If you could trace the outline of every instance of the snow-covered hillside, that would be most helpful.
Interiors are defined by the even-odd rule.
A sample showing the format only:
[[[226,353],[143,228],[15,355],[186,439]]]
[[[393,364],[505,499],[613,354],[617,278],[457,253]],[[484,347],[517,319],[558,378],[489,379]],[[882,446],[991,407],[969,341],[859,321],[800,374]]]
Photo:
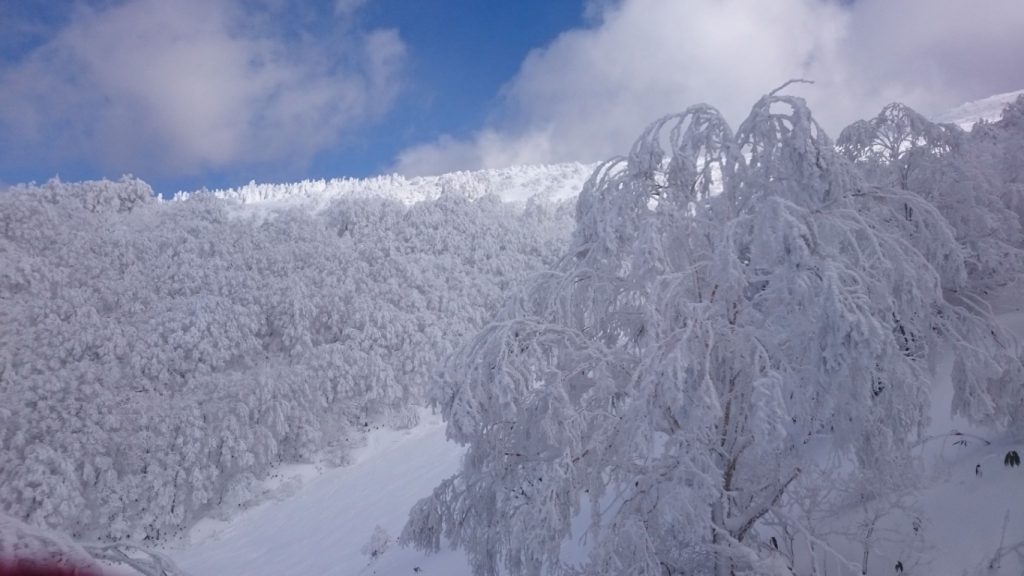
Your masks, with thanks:
[[[576,202],[594,167],[580,164],[518,167],[411,179],[397,176],[244,186],[236,189],[183,193],[164,203],[139,180],[18,186],[0,197],[0,560],[37,551],[48,558],[104,556],[96,542],[159,547],[194,576],[210,574],[470,575],[470,568],[612,576],[707,573],[768,575],[929,574],[1017,576],[1024,566],[1024,471],[1002,464],[1024,441],[1024,368],[1017,343],[996,325],[1024,337],[1020,276],[1024,273],[1024,103],[983,131],[966,132],[934,124],[906,107],[890,107],[835,142],[820,134],[802,100],[773,95],[734,133],[711,108],[694,108],[647,131],[629,155],[602,169]],[[957,124],[993,115],[1017,92],[966,105],[942,117]],[[404,544],[442,549],[437,556],[396,545],[414,505]]]
[[[788,530],[781,514],[761,529],[763,540],[774,533],[775,551],[763,549],[765,574],[788,574],[794,562],[807,562],[808,556],[793,546],[810,546],[817,570],[840,574],[866,573],[1016,575],[1024,566],[1024,519],[1015,512],[1013,502],[1022,495],[1021,471],[1002,464],[1003,456],[1020,446],[998,426],[978,426],[950,412],[962,384],[954,385],[954,350],[945,346],[928,360],[938,364],[934,379],[927,383],[930,421],[917,448],[923,481],[912,490],[893,495],[868,491],[839,507],[817,520],[815,539]],[[395,546],[405,508],[417,495],[426,497],[437,478],[457,471],[462,449],[440,441],[440,430],[432,423],[408,435],[401,444],[382,453],[367,452],[357,468],[329,473],[302,492],[320,497],[286,499],[235,521],[213,538],[199,533],[196,541],[170,552],[182,565],[198,574],[233,572],[267,575],[295,568],[298,572],[331,571],[340,574],[436,574],[469,576],[471,560],[463,552],[446,550],[435,556]],[[486,365],[485,378],[504,362],[533,347],[553,346],[552,341],[521,337],[522,331],[545,333],[533,324],[549,320],[546,315],[520,324],[506,318],[490,329],[492,334],[516,331],[513,349],[479,340],[470,349],[466,371],[455,378],[454,387],[467,386],[478,398],[448,400],[463,411],[447,415],[473,420],[468,411],[483,403],[482,411],[504,422],[516,416],[501,413],[501,403],[487,404],[489,398],[503,398],[516,375],[490,385],[473,383],[475,366]],[[554,422],[537,421],[524,426],[529,443],[490,447],[472,457],[477,461],[492,458],[499,462],[471,482],[495,481],[532,464],[508,459],[531,449],[557,450],[554,438],[586,415],[569,412]],[[509,516],[530,505],[530,495],[539,499],[543,510],[559,509],[552,500],[559,493],[539,491],[531,481],[543,475],[534,471],[511,510],[467,536],[488,541]],[[1018,284],[1000,292],[999,321],[1019,336],[1024,336]],[[548,381],[561,364],[540,370],[532,363],[517,367],[547,384],[530,383],[530,391],[498,402],[529,402],[558,380]],[[283,541],[274,534],[277,519],[303,518],[297,523],[307,528],[306,537]],[[586,456],[589,448],[577,456],[567,455],[543,474],[546,483],[556,484],[559,470]],[[514,477],[480,505],[486,509],[517,485]],[[628,485],[606,504],[610,510],[644,494],[628,495]],[[460,499],[450,508],[460,514],[486,514]],[[570,540],[596,539],[574,520]],[[520,414],[542,413],[559,404],[557,396],[534,409],[523,408]],[[464,475],[461,482],[442,486],[442,495],[462,489],[471,480]],[[552,282],[576,290],[586,276],[577,274],[573,283]],[[539,521],[516,532],[523,536],[546,525]],[[599,373],[604,358],[594,358],[587,369]],[[493,425],[485,434],[496,435],[509,425]],[[382,492],[366,495],[365,486],[384,486]],[[626,211],[618,205],[609,215],[609,222]],[[560,364],[573,352],[565,349],[556,356]],[[875,389],[874,396],[893,394],[886,387]],[[835,498],[814,489],[811,498]],[[912,333],[917,330],[899,324],[897,332]],[[628,226],[616,239],[631,238]],[[947,272],[944,281],[957,282],[956,275]],[[944,213],[955,214],[955,207],[942,205]],[[823,265],[802,263],[796,267],[819,268]],[[914,221],[908,210],[899,220]],[[517,542],[501,540],[503,546],[519,546]],[[394,477],[406,478],[398,485],[390,483]],[[666,501],[671,487],[661,488]],[[612,547],[620,545],[614,538],[606,543]],[[855,344],[848,341],[840,348],[849,349]],[[495,357],[480,354],[493,349]],[[909,339],[904,354],[911,355]],[[788,299],[799,297],[794,288]],[[923,185],[909,179],[908,186]],[[896,411],[912,409],[909,403]]]
[[[437,362],[482,325],[523,278],[550,265],[562,253],[572,226],[572,205],[541,201],[515,207],[490,196],[472,199],[453,193],[407,205],[384,198],[361,196],[317,199],[316,211],[286,203],[259,211],[205,195],[186,202],[156,202],[147,184],[129,178],[118,182],[50,183],[24,187],[0,195],[0,479],[0,512],[80,538],[150,540],[174,534],[203,516],[247,502],[251,487],[277,465],[325,458],[339,464],[371,424],[409,425]]]
[[[407,178],[399,175],[386,175],[363,179],[305,180],[300,182],[276,184],[252,183],[238,188],[212,190],[212,194],[216,197],[243,204],[270,203],[285,205],[298,203],[316,206],[322,206],[337,198],[384,198],[408,204],[426,200],[434,200],[447,193],[473,199],[493,194],[506,201],[524,201],[532,197],[545,200],[560,200],[575,197],[595,166],[576,163],[552,165],[519,166],[500,169],[455,172],[437,176]],[[183,200],[195,196],[195,192],[180,192],[173,198]]]
[[[444,438],[444,425],[437,416],[425,415],[417,428],[404,431],[379,430],[370,434],[368,445],[356,453],[350,466],[325,470],[305,482],[293,496],[272,500],[227,522],[203,521],[182,540],[169,543],[164,551],[192,575],[234,574],[252,576],[291,574],[335,574],[339,576],[375,574],[457,576],[469,574],[461,553],[430,557],[413,550],[402,549],[397,539],[412,504],[429,493],[431,487],[456,471],[464,451]],[[366,549],[376,528],[383,528],[388,538],[374,550]]]
[[[967,102],[936,116],[934,122],[951,123],[968,130],[977,122],[982,120],[991,122],[999,119],[1005,107],[1024,94],[1024,89],[990,96],[979,100]]]

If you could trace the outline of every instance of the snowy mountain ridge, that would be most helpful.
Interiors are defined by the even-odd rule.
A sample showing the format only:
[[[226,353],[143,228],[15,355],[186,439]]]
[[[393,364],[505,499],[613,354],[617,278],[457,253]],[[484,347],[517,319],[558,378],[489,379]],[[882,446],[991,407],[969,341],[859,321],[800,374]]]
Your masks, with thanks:
[[[556,201],[575,197],[597,165],[592,163],[571,162],[558,164],[520,165],[503,168],[453,172],[432,176],[408,177],[397,174],[387,174],[364,178],[308,179],[296,182],[264,183],[253,181],[240,187],[208,190],[214,197],[243,205],[262,204],[279,207],[299,204],[321,209],[336,198],[386,198],[409,205],[426,200],[434,200],[445,194],[452,193],[474,199],[494,194],[506,201],[524,201],[532,197]],[[1005,106],[1024,94],[1024,89],[966,102],[934,117],[935,122],[951,123],[968,130],[979,120],[991,121],[998,120]],[[185,201],[195,197],[201,191],[180,191],[173,196],[174,201]]]
[[[935,122],[954,124],[968,131],[977,122],[982,120],[989,121],[994,121],[1000,118],[1005,107],[1024,94],[1024,90],[1018,90],[994,95],[984,98],[967,102],[938,115],[934,118]]]
[[[258,183],[253,181],[245,186],[208,191],[215,197],[245,205],[260,203],[289,204],[313,204],[320,207],[326,206],[331,200],[343,197],[356,198],[372,197],[391,199],[409,205],[426,200],[432,200],[451,193],[474,199],[493,193],[506,201],[524,201],[534,196],[555,201],[576,196],[594,168],[593,164],[565,163],[548,165],[527,165],[472,171],[459,171],[440,175],[408,178],[397,174],[382,175],[368,178],[338,178],[327,180],[306,180],[290,183]],[[200,192],[178,192],[173,199],[183,201],[194,197]]]

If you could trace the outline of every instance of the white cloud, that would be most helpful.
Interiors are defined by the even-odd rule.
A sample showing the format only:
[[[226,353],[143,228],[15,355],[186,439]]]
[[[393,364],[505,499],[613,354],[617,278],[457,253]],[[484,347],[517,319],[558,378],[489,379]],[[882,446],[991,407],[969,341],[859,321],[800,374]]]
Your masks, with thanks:
[[[0,128],[6,132],[0,143],[26,154],[99,162],[112,169],[186,173],[271,160],[300,163],[344,137],[348,129],[387,110],[397,94],[406,48],[395,31],[348,32],[345,42],[322,43],[292,39],[233,2],[133,0],[99,10],[80,9],[65,29],[22,60],[0,71]]]
[[[543,162],[599,159],[625,152],[644,125],[662,115],[701,101],[718,106],[735,124],[759,96],[793,77],[813,78],[815,85],[793,90],[808,99],[826,129],[834,133],[851,120],[873,114],[887,102],[900,99],[928,114],[967,99],[1024,86],[1024,68],[1015,61],[1024,50],[1024,5],[1017,0],[991,0],[983,4],[954,0],[859,0],[852,4],[821,0],[594,0],[588,6],[589,27],[564,33],[546,47],[531,53],[503,92],[495,121],[466,138],[445,137],[401,152],[394,167],[402,173],[421,174],[459,168],[496,167],[512,162]]]
[[[334,0],[334,10],[336,15],[345,18],[349,18],[359,10],[366,4],[367,0]]]

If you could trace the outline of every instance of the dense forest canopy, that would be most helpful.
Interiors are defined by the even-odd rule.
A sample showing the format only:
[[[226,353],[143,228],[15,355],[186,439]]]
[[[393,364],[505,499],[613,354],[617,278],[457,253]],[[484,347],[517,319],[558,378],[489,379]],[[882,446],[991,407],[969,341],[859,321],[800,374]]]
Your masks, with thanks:
[[[143,181],[128,179],[117,182],[53,183],[19,188],[0,196],[0,469],[0,510],[32,524],[64,530],[75,536],[141,539],[168,536],[218,507],[245,502],[248,488],[274,465],[325,456],[340,463],[368,424],[410,425],[436,362],[481,325],[521,278],[554,262],[571,232],[571,206],[543,201],[514,207],[488,195],[475,201],[455,192],[409,206],[382,198],[339,198],[315,212],[299,207],[250,212],[204,194],[182,202],[158,202]]]

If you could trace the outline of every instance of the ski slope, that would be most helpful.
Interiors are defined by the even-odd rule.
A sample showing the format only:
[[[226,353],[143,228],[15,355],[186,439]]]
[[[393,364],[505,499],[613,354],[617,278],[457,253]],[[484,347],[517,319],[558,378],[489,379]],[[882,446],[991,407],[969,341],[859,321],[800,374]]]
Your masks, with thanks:
[[[352,465],[328,470],[304,484],[296,494],[281,500],[269,502],[241,514],[229,522],[208,521],[200,524],[182,541],[169,544],[164,551],[184,570],[193,575],[245,575],[249,576],[299,574],[319,575],[412,574],[418,565],[422,574],[469,574],[463,555],[450,553],[427,558],[415,551],[398,549],[393,541],[400,532],[410,508],[444,478],[456,471],[463,453],[461,448],[445,440],[443,424],[438,416],[424,415],[422,424],[406,431],[380,430],[373,432]],[[378,525],[386,530],[393,540],[384,553],[375,560],[361,551]]]

